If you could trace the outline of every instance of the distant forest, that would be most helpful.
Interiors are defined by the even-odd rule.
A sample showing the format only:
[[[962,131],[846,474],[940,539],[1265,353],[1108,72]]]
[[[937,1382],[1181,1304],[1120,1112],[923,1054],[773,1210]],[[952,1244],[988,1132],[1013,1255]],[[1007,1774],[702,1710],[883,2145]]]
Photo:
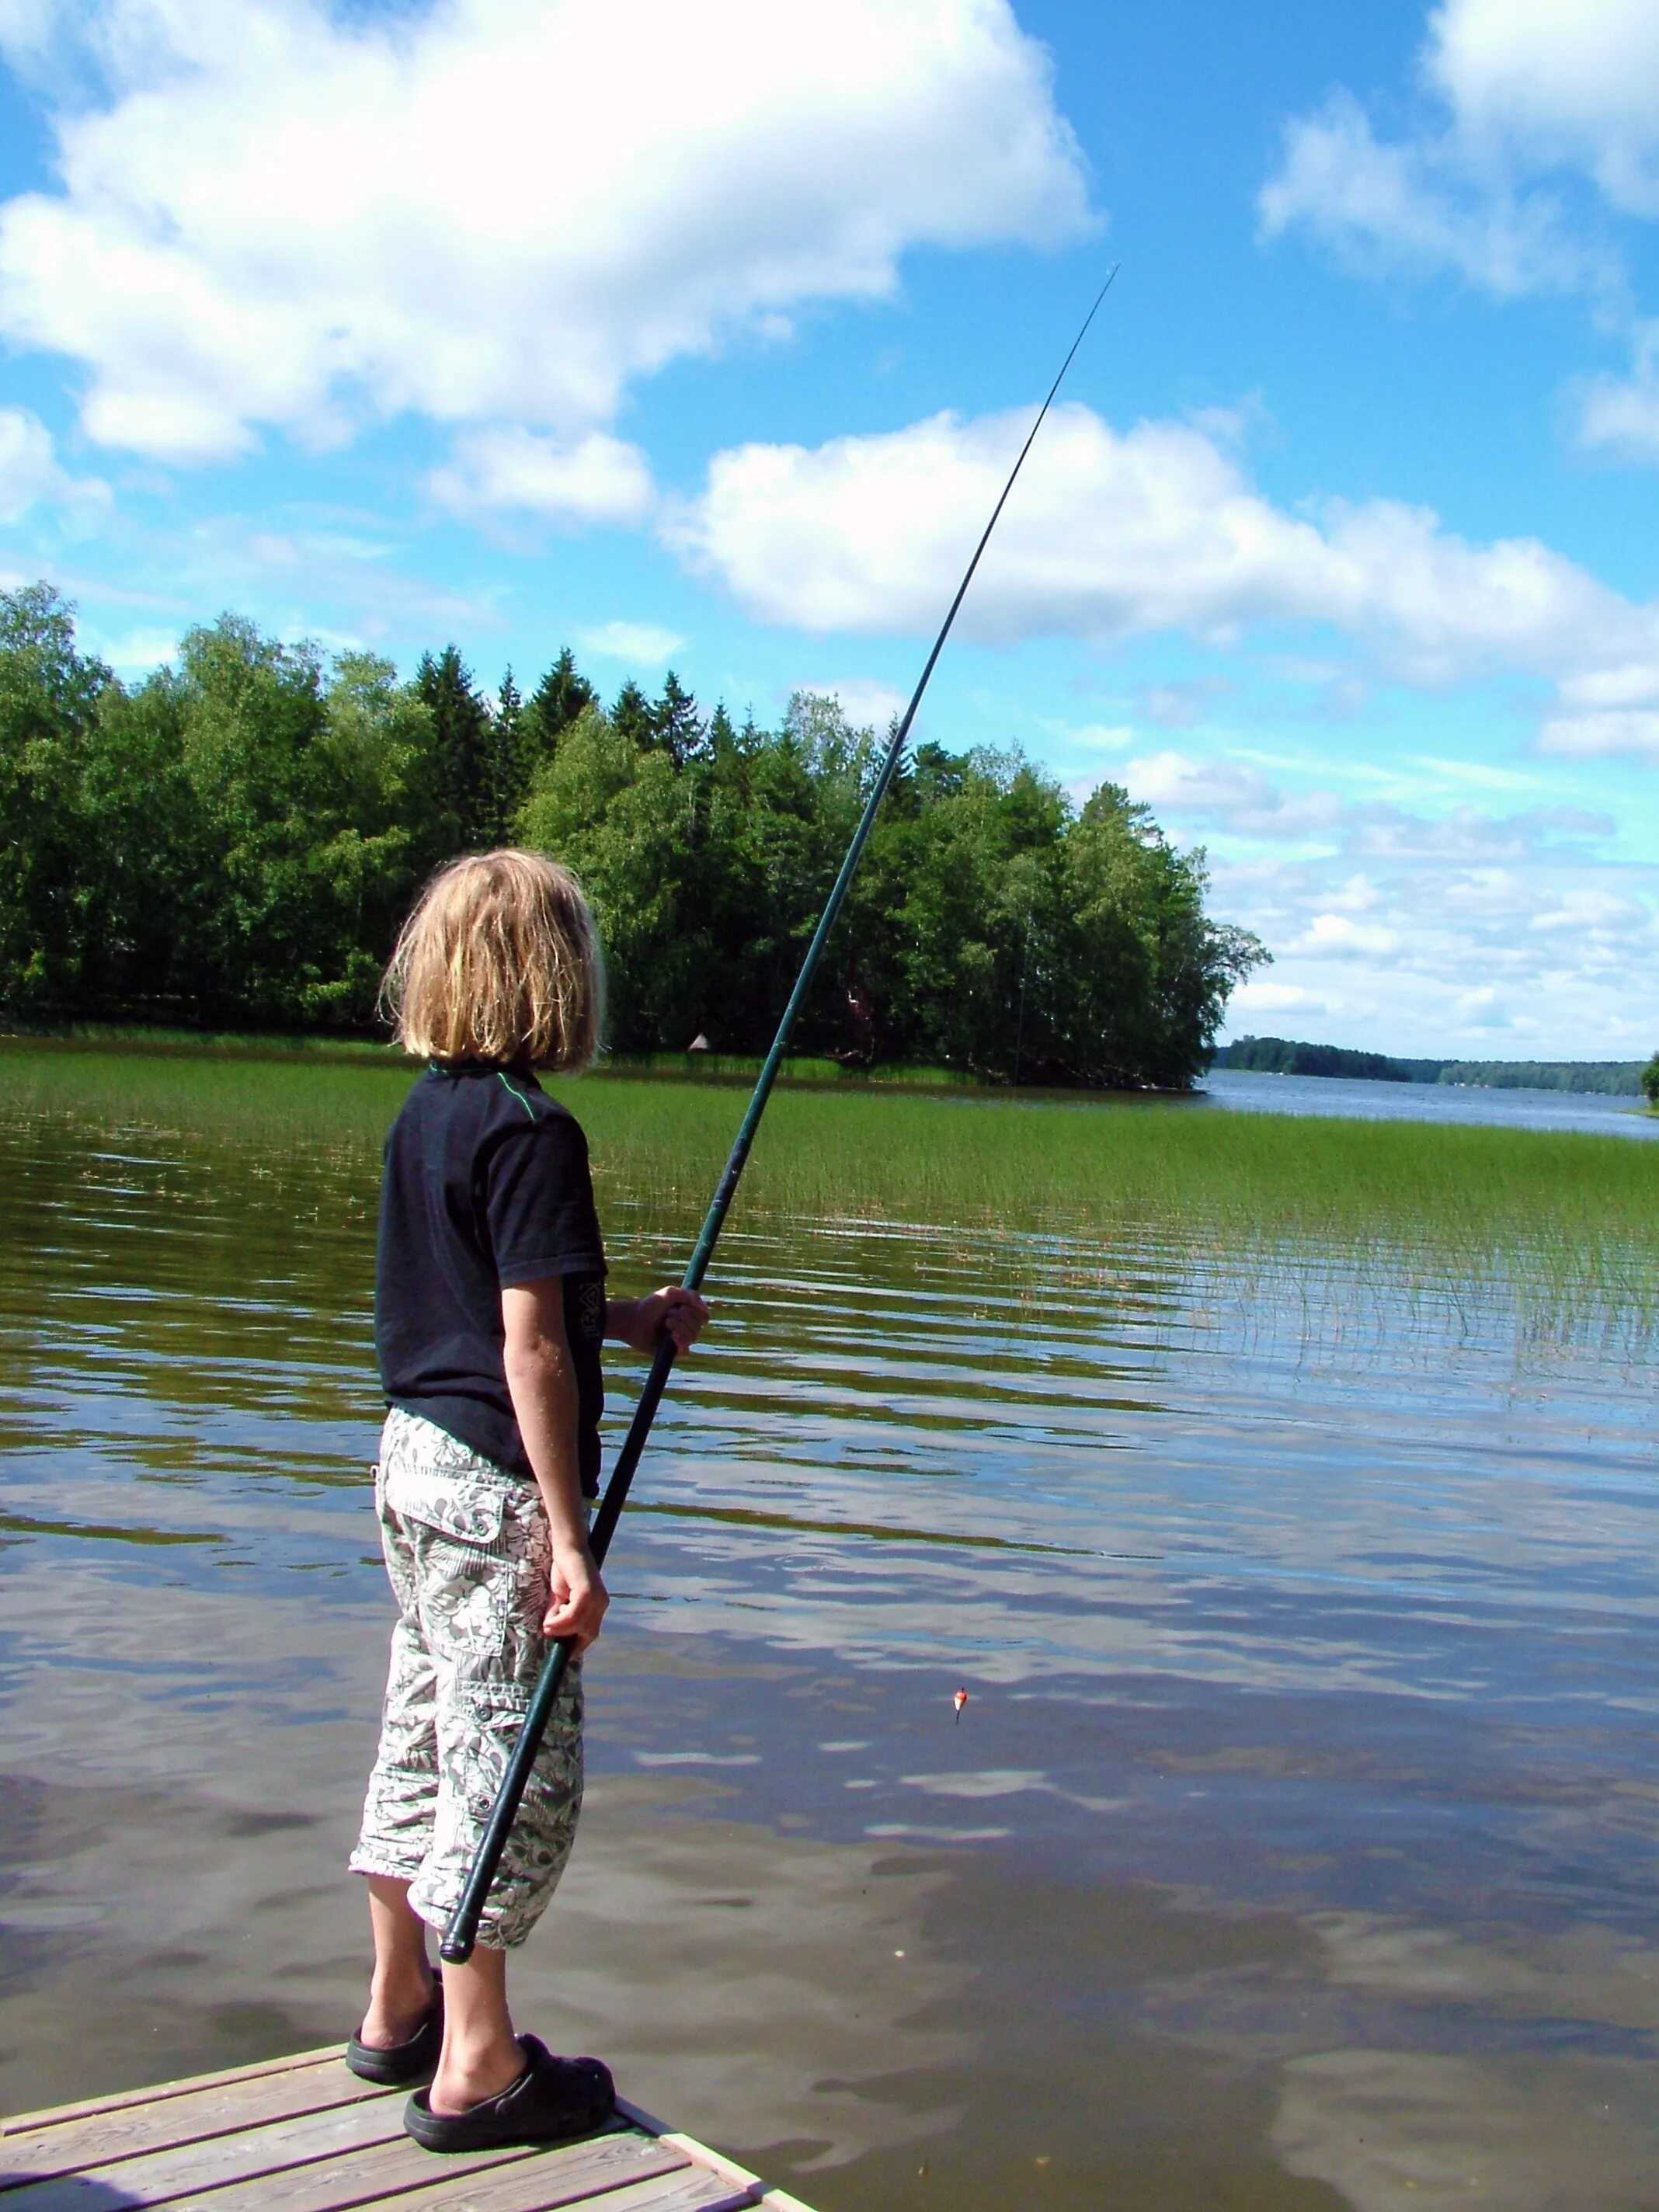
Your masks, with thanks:
[[[1278,1038],[1246,1036],[1216,1051],[1213,1066],[1267,1073],[1501,1088],[1522,1088],[1619,1095],[1638,1095],[1646,1089],[1647,1067],[1641,1062],[1468,1061],[1397,1058],[1368,1051]]]
[[[798,694],[777,730],[703,711],[671,672],[656,700],[627,683],[607,708],[566,649],[526,695],[509,673],[495,696],[483,695],[453,645],[423,657],[409,681],[383,658],[281,643],[234,615],[188,632],[173,665],[129,687],[78,647],[71,608],[44,585],[0,596],[0,1015],[29,1026],[108,1018],[237,1028],[369,1032],[380,972],[399,921],[432,868],[455,854],[516,839],[555,853],[577,869],[595,904],[606,950],[611,1048],[620,1053],[763,1048],[864,799],[880,748],[829,699]],[[1268,956],[1255,938],[1208,918],[1203,853],[1176,853],[1146,808],[1106,782],[1081,806],[1018,753],[922,745],[910,754],[890,795],[798,1037],[798,1048],[857,1066],[908,1060],[1026,1083],[1182,1088],[1204,1071],[1232,988]]]

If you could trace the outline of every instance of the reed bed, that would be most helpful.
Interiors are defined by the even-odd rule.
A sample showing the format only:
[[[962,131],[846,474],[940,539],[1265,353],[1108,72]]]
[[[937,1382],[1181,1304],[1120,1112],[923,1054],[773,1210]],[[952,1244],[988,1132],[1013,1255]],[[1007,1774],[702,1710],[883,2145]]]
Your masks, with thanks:
[[[1261,1268],[1386,1273],[1401,1287],[1438,1297],[1499,1290],[1519,1306],[1527,1333],[1646,1337],[1659,1299],[1659,1147],[1631,1138],[1418,1122],[1304,1118],[1222,1111],[1194,1101],[817,1096],[797,1091],[773,1101],[738,1202],[758,1213],[1006,1228],[1183,1248],[1188,1263],[1247,1275]],[[736,1109],[690,1087],[591,1085],[578,1102],[599,1164],[635,1194],[700,1200],[711,1188],[736,1118]]]
[[[972,1091],[942,1097],[807,1088],[778,1094],[769,1108],[738,1201],[740,1214],[1018,1230],[1118,1243],[1120,1231],[1182,1245],[1197,1262],[1340,1261],[1346,1271],[1373,1261],[1428,1287],[1503,1283],[1539,1312],[1618,1311],[1645,1330],[1659,1295],[1659,1146],[1628,1138],[1419,1122],[1297,1118],[1219,1111],[1198,1100],[1023,1097]],[[407,1063],[389,1056],[304,1064],[228,1054],[156,1055],[13,1043],[0,1048],[0,1100],[15,1114],[74,1114],[108,1128],[149,1129],[277,1148],[292,1142],[364,1152],[366,1167],[412,1075]],[[740,1099],[721,1087],[606,1075],[556,1086],[587,1127],[600,1185],[678,1217],[707,1200],[740,1113]]]

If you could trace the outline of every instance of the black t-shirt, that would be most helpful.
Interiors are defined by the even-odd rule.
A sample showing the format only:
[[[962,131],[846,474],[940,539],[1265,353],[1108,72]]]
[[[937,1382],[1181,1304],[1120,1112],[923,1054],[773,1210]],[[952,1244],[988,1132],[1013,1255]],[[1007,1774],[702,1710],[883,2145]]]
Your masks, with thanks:
[[[414,1086],[386,1141],[377,1258],[376,1345],[383,1386],[391,1405],[426,1419],[495,1463],[533,1480],[505,1380],[501,1290],[555,1276],[563,1277],[565,1318],[579,1391],[579,1465],[585,1495],[598,1495],[605,1267],[583,1133],[574,1118],[528,1078],[490,1064],[434,1065]]]

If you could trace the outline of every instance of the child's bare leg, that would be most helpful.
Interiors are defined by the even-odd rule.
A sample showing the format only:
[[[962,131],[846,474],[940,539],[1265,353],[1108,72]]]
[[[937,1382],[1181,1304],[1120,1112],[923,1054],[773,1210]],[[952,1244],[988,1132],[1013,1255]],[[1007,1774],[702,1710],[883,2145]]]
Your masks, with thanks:
[[[507,1952],[478,1944],[466,1965],[444,1967],[445,2015],[444,2039],[438,2069],[428,2094],[428,2107],[434,2113],[453,2115],[503,2092],[525,2069],[526,2056],[514,2036],[506,1991]]]
[[[426,1925],[408,1905],[409,1881],[383,1875],[369,1875],[368,1879],[374,1959],[369,2004],[357,2039],[371,2049],[386,2049],[408,2040],[417,2033],[432,2002],[432,1978],[426,1951]]]

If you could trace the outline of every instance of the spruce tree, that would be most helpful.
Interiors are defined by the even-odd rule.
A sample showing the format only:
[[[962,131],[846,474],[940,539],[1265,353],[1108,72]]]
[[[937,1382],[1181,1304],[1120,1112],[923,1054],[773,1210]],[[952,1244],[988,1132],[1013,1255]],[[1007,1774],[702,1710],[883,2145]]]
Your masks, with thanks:
[[[596,702],[598,695],[593,687],[577,670],[570,647],[565,646],[541,679],[526,709],[526,728],[536,763],[554,754],[560,737],[586,708]]]
[[[431,788],[437,817],[432,826],[438,842],[451,852],[474,848],[490,841],[495,820],[491,715],[456,647],[449,644],[436,658],[425,653],[416,671],[415,689],[432,717]]]
[[[908,745],[900,754],[888,787],[886,807],[890,813],[908,817],[915,816],[919,810],[917,781],[910,749]],[[877,772],[896,730],[897,721],[896,716],[890,722],[878,753],[872,756],[872,772]]]
[[[661,696],[651,711],[655,742],[669,753],[677,769],[684,767],[702,748],[704,732],[695,697],[683,688],[674,670],[668,670]]]
[[[637,682],[629,678],[618,694],[610,718],[617,731],[642,750],[651,749],[655,734],[654,716],[651,707]]]
[[[736,750],[738,744],[738,738],[724,703],[722,700],[717,704],[710,719],[707,733],[708,750],[713,757],[719,759]]]
[[[489,817],[479,823],[481,834],[492,847],[510,842],[514,817],[527,795],[532,763],[528,757],[527,736],[523,702],[509,666],[506,671],[490,719],[489,753]]]

